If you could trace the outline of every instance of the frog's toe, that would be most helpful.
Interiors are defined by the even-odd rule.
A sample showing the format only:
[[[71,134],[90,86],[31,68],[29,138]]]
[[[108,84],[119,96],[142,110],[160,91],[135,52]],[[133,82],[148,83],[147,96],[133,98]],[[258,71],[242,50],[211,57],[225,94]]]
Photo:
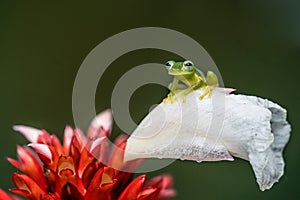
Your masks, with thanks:
[[[201,94],[203,95],[199,96],[199,100],[203,100],[206,96],[210,97],[210,95],[208,94]]]
[[[168,95],[164,100],[163,98],[163,103],[167,103],[169,100],[172,105],[177,99],[178,98],[176,98],[172,95]]]
[[[163,103],[165,103],[172,100],[170,99],[172,98],[168,97],[163,99]]]
[[[209,88],[211,87],[206,87],[203,91],[202,95],[200,96],[199,97],[200,100],[203,100],[206,96],[211,97],[213,89]]]

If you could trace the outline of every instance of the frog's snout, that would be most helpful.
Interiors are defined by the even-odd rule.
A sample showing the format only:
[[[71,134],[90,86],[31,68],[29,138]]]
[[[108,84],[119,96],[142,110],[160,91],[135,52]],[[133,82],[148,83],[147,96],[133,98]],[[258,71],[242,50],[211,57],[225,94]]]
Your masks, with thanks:
[[[178,75],[180,72],[180,70],[176,69],[172,69],[168,71],[168,74],[171,75]]]

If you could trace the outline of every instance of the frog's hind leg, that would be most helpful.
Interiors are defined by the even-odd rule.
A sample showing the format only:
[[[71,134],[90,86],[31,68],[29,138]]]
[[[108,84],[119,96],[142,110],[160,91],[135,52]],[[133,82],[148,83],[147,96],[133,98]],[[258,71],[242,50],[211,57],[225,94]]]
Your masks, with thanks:
[[[206,86],[202,89],[203,91],[203,92],[199,97],[200,101],[201,100],[206,97],[206,96],[211,97],[212,93],[212,92],[214,88],[211,88],[210,86]]]
[[[177,79],[173,78],[172,84],[171,82],[168,86],[168,88],[170,91],[168,95],[163,101],[165,104],[168,100],[169,101],[172,103],[177,100],[176,99],[175,96],[174,98],[176,92],[175,92],[177,89],[179,85],[178,81],[179,82]]]
[[[186,96],[194,90],[195,90],[193,86],[191,87],[189,87],[185,89],[181,90],[180,91],[176,93],[176,97],[179,99],[182,99],[183,103],[187,102],[186,101]]]
[[[213,72],[212,71],[208,71],[206,77],[206,83],[209,87],[210,86],[218,87],[219,83],[217,75]]]
[[[217,76],[216,75],[216,74],[210,71],[208,71],[207,74],[206,79],[206,83],[207,85],[203,88],[203,92],[201,96],[198,98],[201,100],[206,96],[211,97],[213,89],[214,90],[219,85]]]

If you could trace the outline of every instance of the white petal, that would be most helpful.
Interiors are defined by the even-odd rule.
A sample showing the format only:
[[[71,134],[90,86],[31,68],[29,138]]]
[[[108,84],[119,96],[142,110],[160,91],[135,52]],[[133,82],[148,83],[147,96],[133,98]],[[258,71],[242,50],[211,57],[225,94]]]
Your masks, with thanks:
[[[103,137],[98,138],[92,142],[92,144],[89,151],[90,152],[92,153],[95,148],[101,144],[106,137],[103,136]]]
[[[103,111],[96,116],[92,121],[90,126],[88,130],[88,137],[91,138],[97,138],[97,134],[99,133],[99,129],[102,127],[105,131],[111,132],[113,120],[112,113],[110,109],[106,109],[108,110]]]
[[[287,113],[285,109],[274,103],[266,100],[256,99],[259,105],[266,108],[271,111],[272,116],[270,120],[271,126],[271,131],[274,136],[274,142],[264,151],[261,152],[249,147],[249,159],[254,171],[259,185],[261,190],[270,189],[275,182],[279,181],[279,178],[283,175],[284,171],[284,161],[282,156],[282,152],[289,139],[291,128],[289,124],[287,123],[286,118]],[[249,98],[255,98],[254,96]]]
[[[139,142],[139,145],[134,147],[134,151],[132,148],[131,149],[133,140],[131,139],[126,149],[126,161],[138,158],[171,158],[185,160],[194,160],[198,162],[207,161],[213,161],[228,160],[232,162],[233,158],[228,151],[225,146],[220,143],[215,142],[203,137],[195,137],[192,142],[189,138],[179,137],[167,146],[163,144],[157,144],[161,147],[155,147],[155,151],[152,150],[151,147],[153,148],[153,140],[147,141]]]
[[[185,159],[199,161],[233,160],[231,156],[242,158],[250,161],[261,189],[268,189],[283,175],[284,162],[282,156],[282,151],[288,140],[290,131],[290,127],[286,120],[286,111],[278,105],[266,100],[257,97],[241,95],[226,95],[226,90],[214,90],[212,98],[207,97],[202,100],[198,98],[202,93],[200,90],[190,93],[186,98],[185,104],[180,99],[172,104],[169,102],[160,104],[148,114],[128,139],[125,154],[126,161],[138,158],[166,158]]]
[[[37,142],[38,138],[42,133],[42,131],[38,129],[26,126],[21,125],[17,125],[13,126],[14,127],[12,128],[16,131],[20,132],[28,141],[33,143]]]
[[[27,145],[31,147],[34,149],[34,150],[40,154],[44,155],[46,157],[50,160],[52,161],[52,155],[51,150],[50,150],[48,145],[35,143],[31,143]]]
[[[112,114],[110,109],[108,109],[104,111],[97,115],[93,120],[91,124],[94,127],[98,127],[102,126],[106,131],[111,130],[112,124]]]
[[[64,140],[63,144],[65,153],[68,154],[69,152],[70,146],[72,141],[73,135],[74,137],[74,132],[72,128],[70,126],[66,126],[65,130],[64,131]]]

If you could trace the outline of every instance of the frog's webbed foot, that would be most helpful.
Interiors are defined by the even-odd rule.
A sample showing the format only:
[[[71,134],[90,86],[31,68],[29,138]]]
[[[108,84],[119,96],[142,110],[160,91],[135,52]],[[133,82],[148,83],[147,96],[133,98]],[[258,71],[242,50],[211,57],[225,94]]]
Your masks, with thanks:
[[[206,97],[206,96],[211,97],[212,93],[212,92],[214,88],[212,88],[209,86],[205,86],[205,88],[203,88],[203,91],[202,95],[199,96],[199,99],[202,100]]]
[[[192,90],[189,88],[185,88],[187,89],[178,90],[170,92],[168,95],[163,101],[165,103],[169,101],[170,101],[171,105],[172,104],[176,101],[180,99],[184,104],[186,101],[186,95],[190,93]]]
[[[166,98],[164,100],[163,98],[163,103],[165,103],[169,101],[170,101],[171,105],[172,104],[177,100],[177,97],[176,97],[174,92],[170,92]]]
[[[177,93],[176,96],[173,97],[173,98],[175,101],[179,99],[182,100],[183,103],[187,102],[186,101],[186,95],[182,93]],[[175,102],[170,102],[173,103]]]

